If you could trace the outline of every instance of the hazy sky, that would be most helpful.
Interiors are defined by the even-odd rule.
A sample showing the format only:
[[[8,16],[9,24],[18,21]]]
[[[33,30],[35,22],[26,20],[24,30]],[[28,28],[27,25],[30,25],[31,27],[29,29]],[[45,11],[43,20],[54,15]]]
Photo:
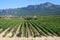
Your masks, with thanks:
[[[48,2],[49,2],[60,5],[60,0],[0,0],[0,9],[4,9],[8,8],[6,9],[11,8],[19,8],[17,7],[21,8],[19,7],[24,7],[28,5],[34,5],[43,3]]]

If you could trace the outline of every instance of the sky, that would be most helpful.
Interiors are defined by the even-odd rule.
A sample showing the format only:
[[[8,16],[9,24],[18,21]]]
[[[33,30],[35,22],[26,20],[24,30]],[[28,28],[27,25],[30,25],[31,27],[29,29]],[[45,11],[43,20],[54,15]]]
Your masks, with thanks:
[[[60,0],[0,0],[0,9],[5,9],[14,8],[18,8],[25,7],[29,5],[35,5],[47,2],[49,2],[60,5]]]

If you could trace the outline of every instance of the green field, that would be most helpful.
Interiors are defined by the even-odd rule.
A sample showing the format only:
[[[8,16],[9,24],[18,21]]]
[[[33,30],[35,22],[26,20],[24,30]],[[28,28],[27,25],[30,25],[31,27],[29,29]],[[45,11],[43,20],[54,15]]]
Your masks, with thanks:
[[[5,32],[4,37],[10,33],[11,32],[12,33],[11,37],[14,37],[15,33],[16,35],[17,30],[19,31],[18,32],[16,36],[19,37],[31,37],[29,36],[35,37],[48,36],[60,36],[60,16],[38,16],[40,17],[32,18],[29,17],[25,18],[16,18],[6,19],[0,18],[0,34],[6,30],[7,28],[8,30]],[[15,29],[12,31],[10,30]],[[17,29],[19,28],[19,30]],[[8,29],[8,28],[9,28],[10,29]]]

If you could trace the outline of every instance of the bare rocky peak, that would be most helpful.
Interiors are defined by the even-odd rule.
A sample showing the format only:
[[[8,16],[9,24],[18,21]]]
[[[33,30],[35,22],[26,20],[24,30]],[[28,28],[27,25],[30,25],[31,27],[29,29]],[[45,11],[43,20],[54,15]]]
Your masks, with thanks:
[[[26,8],[30,9],[34,9],[43,8],[47,8],[53,6],[55,4],[48,2],[38,5],[30,5]]]
[[[49,2],[47,2],[43,4],[45,7],[49,7],[55,5]]]

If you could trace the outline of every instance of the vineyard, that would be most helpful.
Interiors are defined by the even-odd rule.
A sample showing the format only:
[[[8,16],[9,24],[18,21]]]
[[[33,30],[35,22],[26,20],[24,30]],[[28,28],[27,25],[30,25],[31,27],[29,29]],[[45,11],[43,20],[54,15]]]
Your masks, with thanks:
[[[6,19],[0,18],[0,36],[5,37],[11,37],[9,38],[16,37],[28,37],[26,38],[31,37],[35,37],[48,36],[60,36],[60,16],[40,16],[42,17],[32,18],[16,18]]]

